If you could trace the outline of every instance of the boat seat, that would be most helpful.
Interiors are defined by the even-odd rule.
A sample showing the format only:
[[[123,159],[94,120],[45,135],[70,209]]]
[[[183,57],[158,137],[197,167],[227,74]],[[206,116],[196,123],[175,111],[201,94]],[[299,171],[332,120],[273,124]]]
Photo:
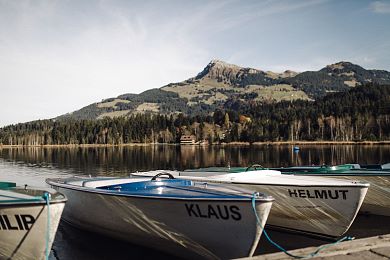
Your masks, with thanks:
[[[134,182],[134,179],[126,178],[117,179],[119,178],[113,178],[113,179],[95,180],[91,180],[83,181],[82,186],[92,188],[98,188],[104,186],[109,186],[113,185],[124,184]]]
[[[390,163],[385,163],[387,164],[382,164],[382,167],[381,168],[385,170],[390,170]]]
[[[10,182],[0,182],[0,189],[6,189],[14,187],[16,187],[16,183]]]
[[[83,182],[85,181],[81,180],[75,180],[77,181],[73,180],[69,180],[71,181],[66,181],[63,183],[76,186],[83,186]]]
[[[125,183],[123,182],[119,182],[115,184],[107,186],[102,186],[96,188],[100,189],[111,190],[130,191],[134,191],[145,190],[153,189],[164,186],[181,186],[179,187],[188,186],[192,186],[193,182],[189,180],[177,179],[167,179],[169,180],[165,180],[149,181],[151,180],[143,181],[129,182]]]

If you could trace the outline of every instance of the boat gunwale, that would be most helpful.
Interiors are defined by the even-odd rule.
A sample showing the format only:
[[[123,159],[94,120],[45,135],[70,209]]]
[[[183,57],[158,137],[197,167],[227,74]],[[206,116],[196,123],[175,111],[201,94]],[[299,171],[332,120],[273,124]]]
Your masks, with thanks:
[[[12,199],[4,200],[0,200],[0,207],[6,206],[21,205],[25,205],[23,206],[30,205],[47,205],[47,202],[43,196],[37,196],[29,195],[27,195],[32,197],[30,198],[20,198],[16,197]],[[51,192],[43,189],[37,189],[38,190],[46,192],[50,194],[51,196],[49,200],[50,205],[54,204],[63,203],[67,202],[67,197],[63,194],[56,191],[55,192]],[[12,192],[18,194],[23,194],[13,190],[15,188],[20,188],[17,186],[9,189],[0,189],[0,191],[3,190],[10,192]],[[5,196],[0,193],[0,197]],[[56,194],[58,194],[58,196],[52,196]]]
[[[304,175],[315,176],[390,176],[390,169],[381,169],[357,168],[353,168],[345,167],[349,164],[342,164],[344,165],[326,166],[328,167],[316,166],[298,166],[275,168],[270,168],[268,169],[280,171],[283,174],[300,176]]]
[[[104,195],[126,197],[137,198],[156,199],[173,200],[177,200],[181,201],[185,200],[192,201],[221,201],[242,202],[251,201],[253,197],[249,193],[246,195],[237,195],[241,197],[224,198],[224,197],[181,197],[174,197],[164,196],[164,197],[152,195],[142,195],[126,193],[119,193],[116,191],[112,191],[94,188],[89,187],[85,187],[63,183],[56,182],[52,179],[47,179],[46,183],[52,186],[57,187],[89,193],[94,193]],[[256,202],[264,203],[273,202],[276,200],[272,196],[262,193],[266,197],[255,197]]]
[[[43,205],[41,206],[46,206],[47,204],[45,200],[41,201],[25,201],[27,202],[20,201],[22,202],[16,201],[11,201],[1,202],[0,200],[0,209],[7,207],[18,207],[19,205],[28,206],[38,206]],[[59,199],[61,200],[50,201],[49,205],[59,204],[61,203],[65,203],[67,202],[67,198]]]
[[[324,176],[322,177],[331,176],[341,176],[339,177],[346,176],[366,177],[390,177],[390,172],[385,174],[379,173],[380,174],[370,173],[345,173],[341,172],[337,173],[332,173],[324,172],[320,173],[310,172],[299,171],[296,171],[292,172],[285,172],[281,173],[284,175],[307,176]]]
[[[246,181],[228,180],[219,180],[215,177],[219,176],[217,175],[205,177],[191,176],[186,176],[180,175],[175,177],[181,179],[186,179],[194,181],[206,181],[211,183],[230,184],[256,185],[278,186],[305,187],[323,187],[327,188],[331,187],[344,188],[342,187],[362,188],[366,188],[370,187],[370,183],[366,182],[359,182],[359,181],[355,183],[338,185],[338,184],[334,185],[312,184],[292,184],[282,183],[284,184],[266,183],[267,182],[262,183]],[[290,176],[294,174],[284,174]],[[138,176],[142,176],[140,175],[135,175]],[[295,175],[293,176],[297,176],[299,175]],[[209,178],[212,177],[214,178]]]
[[[253,170],[256,172],[260,172],[261,170],[265,170],[280,171],[281,175],[308,176],[324,176],[322,177],[331,176],[376,176],[374,177],[381,176],[390,176],[390,169],[376,169],[358,168],[338,169],[332,170],[332,169],[324,171],[324,170],[318,171],[321,169],[327,169],[320,166],[302,166],[304,167],[298,166],[293,166],[291,167],[284,167],[276,168],[272,167],[268,168],[264,168],[260,170]],[[243,173],[246,171],[237,170],[233,169],[233,171],[229,172],[229,169],[223,170],[210,170],[206,171],[201,169],[199,172],[206,173],[222,173],[226,172],[226,174],[232,174]],[[185,170],[182,172],[197,172],[195,168],[194,170]],[[239,168],[246,168],[244,167],[236,167]]]
[[[311,187],[338,188],[349,187],[354,188],[368,188],[370,187],[370,183],[356,183],[357,185],[352,184],[350,185],[319,185],[321,184],[315,185],[289,184],[282,184],[264,183],[244,182],[240,182],[230,181],[226,180],[226,181],[209,180],[207,181],[213,183],[230,184],[234,184],[253,185],[257,185],[262,186],[260,185],[275,186],[279,186],[284,187],[282,186],[301,187]]]
[[[228,177],[226,176],[233,173],[220,174],[207,176],[182,175],[180,175],[181,171],[178,171],[179,175],[174,178],[180,179],[184,179],[193,181],[214,183],[227,184],[261,185],[274,186],[281,186],[304,187],[339,187],[337,188],[350,187],[361,188],[370,187],[370,182],[362,182],[358,181],[354,182],[352,181],[348,184],[342,183],[344,184],[336,184],[338,183],[332,185],[328,184],[291,184],[285,183],[281,184],[269,183],[267,182],[261,183],[250,181],[225,180],[221,180],[217,177],[221,176]],[[131,174],[137,177],[151,177],[147,175],[143,175],[141,171],[140,173],[133,173]],[[304,176],[300,174],[298,175],[290,174],[286,174],[282,173],[276,177],[280,177],[284,175],[300,177]],[[235,178],[237,176],[231,176],[231,178]],[[275,176],[269,175],[270,178]],[[342,182],[348,182],[347,180]]]

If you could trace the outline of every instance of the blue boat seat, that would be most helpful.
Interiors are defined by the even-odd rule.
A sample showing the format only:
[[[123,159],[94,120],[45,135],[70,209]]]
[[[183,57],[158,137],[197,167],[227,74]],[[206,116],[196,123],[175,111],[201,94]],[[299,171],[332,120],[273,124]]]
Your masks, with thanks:
[[[165,186],[174,187],[180,186],[181,187],[188,186],[192,186],[193,182],[189,180],[173,179],[166,179],[168,180],[144,181],[135,182],[127,183],[120,183],[112,185],[96,187],[99,189],[110,190],[117,190],[122,192],[129,191],[129,192],[145,190],[156,189],[156,188]]]
[[[10,182],[0,182],[0,189],[6,189],[16,187],[16,183]]]
[[[86,180],[82,181],[82,185],[80,185],[84,187],[95,188],[99,188],[105,186],[109,186],[121,184],[125,183],[134,182],[134,179],[128,178],[104,178],[98,179],[100,178],[96,178],[91,180]]]

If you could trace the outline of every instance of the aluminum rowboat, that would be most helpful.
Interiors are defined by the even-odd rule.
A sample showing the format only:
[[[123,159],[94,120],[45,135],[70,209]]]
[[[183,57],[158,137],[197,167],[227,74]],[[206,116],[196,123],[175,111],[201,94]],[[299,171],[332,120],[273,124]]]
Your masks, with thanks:
[[[75,177],[67,179],[48,179],[47,183],[67,196],[69,201],[62,217],[71,224],[82,229],[153,248],[188,258],[197,258],[222,259],[252,256],[256,248],[266,221],[274,198],[262,194],[249,192],[238,189],[227,188],[223,186],[185,180],[151,178],[79,178]],[[255,211],[261,220],[261,225],[257,225]],[[255,201],[255,210],[251,203]]]
[[[300,166],[296,167],[276,168],[284,174],[291,174],[303,176],[319,176],[338,179],[355,180],[370,183],[370,187],[360,210],[361,213],[379,215],[390,216],[390,163],[380,165],[370,165],[348,164],[332,166]]]
[[[224,184],[230,187],[239,187],[257,191],[261,191],[274,197],[275,201],[272,207],[267,224],[271,227],[293,232],[304,233],[310,235],[324,237],[338,237],[347,232],[357,214],[366,194],[369,184],[351,181],[345,181],[319,177],[287,175],[282,175],[280,171],[268,170],[261,170],[231,173],[213,168],[209,170],[205,169],[196,169],[188,171],[156,171],[131,173],[136,176],[151,176],[161,172],[167,172],[176,177],[176,178]]]
[[[64,196],[54,190],[47,188],[38,188],[26,186],[24,187],[16,187],[15,183],[4,182],[0,182],[0,259],[44,259],[50,251],[51,246],[54,240],[56,232],[66,200]]]

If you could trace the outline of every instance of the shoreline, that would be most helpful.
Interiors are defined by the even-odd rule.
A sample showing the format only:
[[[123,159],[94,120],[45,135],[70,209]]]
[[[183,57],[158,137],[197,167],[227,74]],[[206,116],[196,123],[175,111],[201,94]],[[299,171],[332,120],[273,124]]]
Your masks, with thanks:
[[[158,146],[162,145],[167,146],[178,146],[193,147],[200,146],[198,147],[219,146],[280,146],[291,145],[295,146],[300,145],[306,146],[307,145],[390,145],[390,139],[385,141],[288,141],[266,142],[256,142],[252,143],[246,142],[217,143],[204,145],[194,144],[165,143],[138,143],[116,144],[72,144],[50,145],[4,145],[0,144],[0,149],[5,148],[69,148],[89,148],[112,147],[153,146]]]

